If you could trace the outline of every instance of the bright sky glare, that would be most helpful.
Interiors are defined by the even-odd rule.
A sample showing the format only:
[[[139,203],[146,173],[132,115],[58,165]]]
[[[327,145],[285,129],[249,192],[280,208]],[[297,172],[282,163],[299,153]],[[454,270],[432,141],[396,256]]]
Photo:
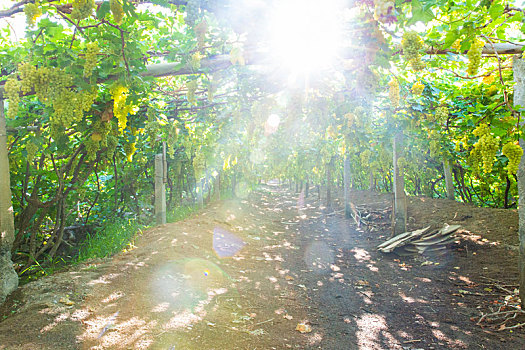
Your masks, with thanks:
[[[275,59],[293,74],[305,74],[330,65],[337,56],[338,49],[342,41],[341,10],[337,5],[339,1],[329,1],[320,5],[318,1],[308,0],[287,0],[277,2],[273,10],[272,21],[270,25],[270,49]]]

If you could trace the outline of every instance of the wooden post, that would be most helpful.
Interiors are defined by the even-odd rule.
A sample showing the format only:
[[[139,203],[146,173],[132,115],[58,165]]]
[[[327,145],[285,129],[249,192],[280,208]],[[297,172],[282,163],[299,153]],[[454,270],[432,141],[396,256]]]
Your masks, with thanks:
[[[519,255],[518,266],[520,275],[519,278],[519,291],[522,309],[525,308],[525,157],[522,157],[519,165],[517,174],[518,182],[518,194],[519,234]],[[525,106],[525,61],[521,58],[514,57],[513,62],[514,81],[517,83],[514,86],[514,105]],[[520,138],[519,143],[522,149],[525,149],[525,139]],[[519,113],[524,112],[522,108]],[[522,120],[521,125],[525,124]]]
[[[333,157],[332,157],[326,167],[326,196],[327,194],[326,201],[326,207],[330,209],[332,206],[331,190],[332,182],[332,173]]]
[[[455,191],[452,174],[451,166],[451,162],[448,160],[443,160],[443,166],[445,178],[445,183],[446,187],[447,197],[450,200],[455,200]]]
[[[344,194],[345,212],[345,216],[347,219],[351,217],[351,208],[350,187],[351,183],[350,164],[350,156],[347,152],[345,155],[344,162],[343,176],[344,180],[343,179],[344,185]]]
[[[197,185],[196,192],[197,190],[197,201],[200,208],[203,208],[204,206],[204,193],[203,195],[204,188],[204,184],[205,180],[203,177],[200,181],[198,180],[196,181]]]
[[[161,225],[166,223],[166,198],[164,178],[164,158],[163,154],[156,154],[155,157],[155,216],[157,225]]]
[[[395,235],[406,232],[407,207],[406,196],[404,189],[404,178],[403,171],[398,166],[398,159],[402,156],[403,148],[403,131],[399,131],[394,135],[393,150],[394,182],[394,202],[393,225],[393,235]]]
[[[308,198],[309,194],[309,179],[307,175],[306,179],[305,190],[305,198]]]
[[[6,121],[4,113],[4,100],[0,95],[0,304],[4,302],[6,296],[18,287],[18,274],[14,271],[11,256],[11,250],[15,235],[13,216],[12,198],[11,197],[9,163],[7,145],[7,140]]]

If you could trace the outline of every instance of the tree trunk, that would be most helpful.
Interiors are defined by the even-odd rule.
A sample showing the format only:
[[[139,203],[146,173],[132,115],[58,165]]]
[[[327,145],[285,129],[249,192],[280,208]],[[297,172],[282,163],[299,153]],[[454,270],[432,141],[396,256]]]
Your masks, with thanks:
[[[519,166],[517,175],[518,181],[518,192],[519,200],[518,204],[519,224],[519,239],[520,243],[519,248],[519,259],[518,264],[520,276],[519,279],[519,292],[521,300],[521,305],[522,309],[525,308],[525,157],[522,157]],[[525,60],[517,58],[515,56],[513,60],[513,66],[514,80],[516,83],[514,87],[514,105],[525,106]],[[525,149],[525,140],[520,138],[519,143],[522,149]]]
[[[395,235],[406,232],[407,207],[406,196],[404,189],[404,180],[403,171],[398,166],[398,159],[402,156],[403,150],[403,131],[398,131],[394,137],[393,149],[394,183],[394,203],[393,226],[393,235]]]
[[[13,210],[11,197],[10,182],[9,161],[7,147],[6,121],[4,113],[4,101],[0,97],[0,304],[4,302],[6,296],[18,287],[18,277],[13,268],[13,264],[11,260],[11,249],[14,239],[14,231]]]
[[[447,197],[450,200],[455,200],[455,191],[452,174],[451,162],[448,160],[443,160],[443,165],[445,180],[446,187]]]
[[[348,153],[345,156],[344,160],[343,175],[344,181],[343,179],[344,187],[344,194],[345,212],[345,216],[347,219],[351,217],[351,208],[350,187],[351,183],[350,166],[350,157]]]
[[[369,190],[371,191],[375,191],[375,182],[374,173],[372,169],[370,169],[369,174]]]

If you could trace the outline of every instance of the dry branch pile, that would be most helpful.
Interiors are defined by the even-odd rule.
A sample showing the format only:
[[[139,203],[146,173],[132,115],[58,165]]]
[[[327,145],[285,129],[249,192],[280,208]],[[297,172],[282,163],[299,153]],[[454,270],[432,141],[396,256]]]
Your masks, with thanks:
[[[386,226],[390,225],[390,217],[392,209],[391,205],[385,208],[375,208],[368,206],[363,206],[365,205],[358,206],[351,203],[352,217],[356,223],[357,227],[366,226],[370,232],[377,231],[384,229]]]
[[[378,246],[377,249],[382,252],[387,253],[393,252],[401,256],[407,256],[427,253],[438,254],[442,253],[446,249],[446,245],[457,239],[455,232],[459,229],[460,225],[451,225],[445,224],[441,229],[431,229],[431,226],[421,229],[400,234],[393,237]]]

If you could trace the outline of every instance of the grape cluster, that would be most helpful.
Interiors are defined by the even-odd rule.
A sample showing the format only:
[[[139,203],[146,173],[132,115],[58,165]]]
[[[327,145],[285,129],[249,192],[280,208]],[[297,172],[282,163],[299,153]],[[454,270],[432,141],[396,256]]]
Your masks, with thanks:
[[[345,119],[346,117],[348,127],[351,128],[355,123],[357,119],[356,115],[354,113],[350,112],[345,114]]]
[[[133,161],[133,157],[137,149],[136,147],[136,143],[134,142],[130,142],[132,143],[126,143],[124,146],[124,150],[126,154],[127,161],[131,163]]]
[[[66,128],[83,118],[83,113],[91,108],[92,104],[98,93],[96,87],[90,91],[82,90],[77,90],[70,87],[73,82],[72,77],[59,68],[42,67],[38,68],[28,63],[23,63],[18,66],[18,76],[20,80],[16,76],[11,76],[6,83],[6,93],[13,107],[9,107],[8,116],[12,117],[16,116],[18,103],[20,102],[20,93],[26,94],[34,91],[39,100],[47,106],[53,108],[54,112],[51,117],[51,124],[55,127],[59,125]]]
[[[421,82],[418,81],[414,83],[411,89],[412,93],[415,95],[421,95],[425,87]]]
[[[19,106],[20,100],[21,102],[20,94],[22,86],[22,82],[17,79],[16,76],[12,75],[7,80],[4,87],[7,99],[9,100],[9,104],[7,113],[7,117],[14,119],[18,112]]]
[[[337,138],[337,133],[335,128],[331,125],[327,127],[326,133],[328,138],[332,138],[333,139]]]
[[[366,149],[360,154],[361,166],[364,167],[368,166],[370,162],[370,160],[372,153],[369,149]]]
[[[438,106],[435,112],[435,117],[438,122],[443,122],[447,120],[449,115],[449,112],[447,107],[445,106]]]
[[[405,59],[411,66],[415,71],[419,71],[424,69],[425,65],[422,61],[420,52],[423,48],[423,42],[419,35],[414,31],[409,31],[404,33],[402,40],[403,55],[405,55]]]
[[[114,83],[110,89],[110,93],[114,101],[113,108],[113,115],[117,118],[118,122],[118,126],[119,132],[123,132],[127,125],[127,118],[128,114],[134,114],[136,111],[132,105],[126,103],[127,98],[129,94],[129,89],[119,83]]]
[[[474,129],[472,133],[476,136],[479,137],[481,137],[485,135],[490,133],[490,127],[486,124],[480,124]]]
[[[84,145],[87,153],[87,157],[88,161],[94,161],[96,158],[97,153],[100,149],[100,143],[97,141],[95,141],[90,138],[86,138],[83,142]]]
[[[523,154],[523,149],[517,143],[513,142],[509,142],[504,145],[502,149],[502,153],[508,158],[507,171],[511,177],[517,173],[520,161]]]
[[[111,11],[113,15],[113,18],[116,24],[119,25],[121,24],[124,17],[123,5],[122,4],[120,0],[109,0],[110,8]]]
[[[488,88],[487,93],[487,95],[490,96],[494,96],[498,91],[498,87],[496,85],[492,85]]]
[[[374,19],[381,22],[386,23],[390,23],[395,22],[396,18],[394,14],[394,7],[395,5],[393,1],[387,0],[374,0],[375,9],[374,10]]]
[[[462,40],[461,39],[457,39],[451,46],[452,49],[459,52],[461,48],[462,44]]]
[[[73,0],[72,5],[73,9],[71,13],[71,17],[76,20],[81,20],[87,18],[92,14],[94,6],[95,6],[95,0]]]
[[[474,135],[479,137],[478,141],[474,144],[474,148],[471,150],[470,155],[471,161],[473,164],[477,164],[482,163],[484,172],[489,174],[492,170],[496,153],[499,149],[499,137],[493,137],[490,132],[490,127],[486,124],[480,124],[473,132]]]
[[[472,43],[470,48],[467,53],[469,61],[467,72],[470,76],[476,75],[480,66],[482,53],[485,43],[482,39],[476,38]]]
[[[194,72],[201,68],[201,63],[202,55],[198,52],[196,52],[191,55],[190,64]]]
[[[195,93],[197,89],[198,84],[197,80],[191,80],[186,83],[187,91],[187,100],[190,104],[195,105],[196,103]]]
[[[42,15],[42,12],[39,6],[35,3],[27,3],[24,7],[23,11],[26,16],[26,21],[29,26],[31,26],[35,24],[37,18]]]
[[[107,155],[108,158],[112,158],[118,144],[118,138],[114,135],[110,134],[112,135],[108,135],[106,139]]]
[[[156,120],[148,120],[148,121],[145,127],[145,131],[148,136],[149,136],[150,144],[153,145],[157,142],[158,137],[161,133],[161,127],[160,123]]]
[[[198,47],[199,49],[203,49],[205,45],[206,35],[208,31],[208,24],[206,20],[203,20],[193,28],[197,38]]]
[[[83,118],[84,112],[90,110],[93,102],[97,95],[96,89],[89,91],[76,91],[68,89],[64,89],[61,94],[53,99],[53,106],[54,112],[51,118],[51,123],[60,125],[66,128],[79,121]]]
[[[31,141],[26,144],[27,160],[29,162],[31,162],[34,158],[39,149],[38,145],[36,145],[33,141],[32,143]]]
[[[97,65],[97,54],[98,56],[100,50],[97,42],[90,42],[86,44],[85,62],[83,76],[86,78],[92,77],[91,76],[94,69]]]
[[[396,78],[394,78],[388,83],[389,87],[389,98],[393,107],[396,108],[399,106],[400,98],[400,88]]]

